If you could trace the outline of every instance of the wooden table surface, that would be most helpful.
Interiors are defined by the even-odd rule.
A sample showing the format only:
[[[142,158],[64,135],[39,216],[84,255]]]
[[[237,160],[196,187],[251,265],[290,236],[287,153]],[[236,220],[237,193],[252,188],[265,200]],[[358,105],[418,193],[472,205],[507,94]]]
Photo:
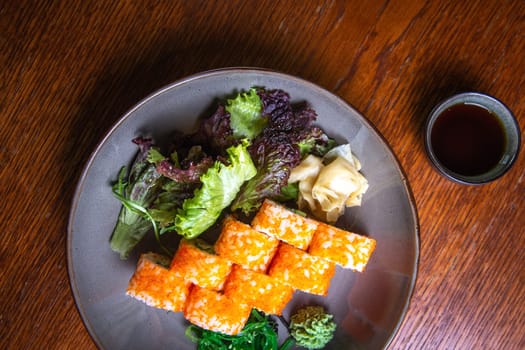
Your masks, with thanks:
[[[502,100],[514,112],[523,130],[525,123],[525,2],[520,0],[420,1],[194,1],[1,1],[0,6],[0,237],[0,349],[91,349],[96,348],[77,311],[68,280],[66,253],[68,215],[78,177],[91,152],[111,125],[137,101],[166,84],[193,73],[227,66],[249,66],[270,68],[311,80],[346,100],[368,118],[389,143],[405,171],[414,194],[420,221],[420,257],[417,281],[406,317],[390,349],[525,349],[525,151],[521,153],[513,168],[498,181],[478,187],[455,184],[438,175],[427,159],[422,141],[422,126],[433,104],[455,93],[468,90],[485,92]]]

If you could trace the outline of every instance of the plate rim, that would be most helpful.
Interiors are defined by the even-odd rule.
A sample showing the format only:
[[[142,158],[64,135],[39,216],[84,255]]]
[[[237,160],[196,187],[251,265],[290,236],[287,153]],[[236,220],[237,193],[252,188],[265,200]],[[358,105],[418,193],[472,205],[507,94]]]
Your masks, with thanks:
[[[99,140],[83,166],[81,174],[77,180],[72,200],[68,218],[66,248],[67,268],[69,283],[75,306],[90,337],[99,349],[103,349],[102,342],[96,334],[81,303],[72,262],[72,245],[73,225],[79,202],[88,173],[101,149],[113,134],[135,111],[155,97],[169,90],[196,80],[227,73],[236,73],[259,74],[279,77],[288,80],[294,80],[330,96],[349,109],[354,111],[359,117],[361,122],[374,131],[375,136],[379,137],[389,152],[394,162],[395,167],[399,175],[408,198],[408,202],[414,225],[414,264],[410,279],[406,301],[394,328],[382,348],[387,349],[395,338],[404,322],[411,303],[418,275],[420,255],[420,223],[415,198],[405,172],[397,156],[388,142],[375,126],[361,113],[349,103],[338,95],[315,83],[306,79],[276,70],[266,68],[243,66],[234,66],[207,70],[183,77],[163,86],[144,97],[122,114],[105,133],[103,137]]]

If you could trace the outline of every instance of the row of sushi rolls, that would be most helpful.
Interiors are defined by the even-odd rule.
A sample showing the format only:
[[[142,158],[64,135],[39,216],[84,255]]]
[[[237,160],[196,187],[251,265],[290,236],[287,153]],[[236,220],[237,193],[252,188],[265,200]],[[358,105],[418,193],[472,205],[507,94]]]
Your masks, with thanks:
[[[268,314],[281,315],[284,308],[292,298],[295,290],[326,296],[337,265],[362,273],[376,245],[375,240],[298,214],[271,200],[266,200],[249,225],[229,216],[225,218],[219,237],[213,246],[200,239],[190,240],[182,239],[176,252],[172,259],[157,253],[142,253],[127,290],[127,294],[151,306],[175,312],[182,312],[188,321],[202,328],[231,335],[238,334],[244,326],[253,308]]]

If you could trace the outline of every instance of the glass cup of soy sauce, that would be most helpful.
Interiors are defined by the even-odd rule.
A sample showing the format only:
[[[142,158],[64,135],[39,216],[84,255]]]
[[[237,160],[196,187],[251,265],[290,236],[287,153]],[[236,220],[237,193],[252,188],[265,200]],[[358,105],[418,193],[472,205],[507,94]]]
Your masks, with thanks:
[[[520,146],[520,130],[516,119],[512,113],[502,102],[491,96],[475,92],[468,92],[455,95],[438,104],[431,112],[426,124],[425,133],[425,146],[430,159],[437,170],[446,177],[459,183],[475,185],[490,182],[500,177],[510,169],[518,154]]]

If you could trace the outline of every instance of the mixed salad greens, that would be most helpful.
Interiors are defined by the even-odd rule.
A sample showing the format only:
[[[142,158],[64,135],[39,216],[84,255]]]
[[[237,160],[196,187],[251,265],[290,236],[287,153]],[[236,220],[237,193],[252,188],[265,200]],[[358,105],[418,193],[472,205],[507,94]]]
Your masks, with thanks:
[[[226,208],[248,215],[256,211],[265,198],[283,201],[297,199],[298,191],[297,184],[289,184],[288,179],[292,170],[307,155],[322,156],[336,145],[315,123],[316,111],[305,105],[297,106],[292,105],[289,94],[282,90],[268,90],[260,88],[252,88],[220,105],[211,116],[201,121],[197,131],[188,135],[177,135],[167,155],[151,139],[140,137],[133,140],[139,147],[139,152],[130,169],[122,168],[113,190],[114,194],[123,204],[116,226],[110,240],[111,247],[124,260],[151,228],[160,243],[160,236],[168,232],[175,232],[187,238],[195,238],[212,226]]]

